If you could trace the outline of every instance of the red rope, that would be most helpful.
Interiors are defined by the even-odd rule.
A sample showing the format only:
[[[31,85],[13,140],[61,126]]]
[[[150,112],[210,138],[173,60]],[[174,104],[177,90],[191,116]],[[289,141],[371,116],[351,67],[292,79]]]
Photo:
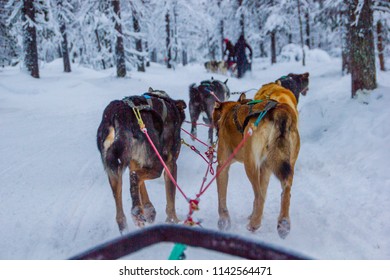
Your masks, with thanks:
[[[219,102],[221,102],[221,101],[216,95],[213,91],[208,92]]]
[[[210,174],[211,173],[213,161],[213,147],[211,147],[206,144],[205,145],[209,147],[208,153],[206,153],[209,159],[208,166],[205,176],[203,177],[203,181],[199,192],[196,196],[196,199],[189,199],[178,185],[154,144],[149,135],[145,127],[140,130],[145,134],[145,135],[164,168],[170,179],[183,196],[189,203],[189,213],[184,223],[190,225],[197,225],[201,226],[199,222],[194,222],[192,216],[193,212],[199,210],[198,203],[199,205],[199,199],[211,185],[213,182],[227,166],[231,162],[235,156],[243,146],[247,140],[253,133],[251,127],[226,161],[218,170],[214,177],[210,180],[208,184],[204,187],[204,185],[207,180],[207,175],[210,170]],[[186,132],[183,128],[182,130]],[[202,143],[202,141],[198,140]]]
[[[208,147],[210,146],[206,143],[202,141],[189,132],[182,128],[180,129],[183,131],[194,139],[201,143],[207,147]]]
[[[166,172],[171,180],[184,197],[187,201],[189,200],[187,197],[178,185],[176,181],[173,177],[167,166],[161,156],[154,144],[149,135],[146,128],[143,128],[142,131],[146,136],[153,149],[158,157]]]
[[[220,174],[233,159],[235,156],[243,146],[247,140],[252,134],[253,132],[251,128],[250,128],[241,141],[237,146],[229,157],[223,165],[219,168],[218,169],[216,174],[210,181],[206,186],[197,196],[198,197],[199,197],[209,188],[212,183]]]

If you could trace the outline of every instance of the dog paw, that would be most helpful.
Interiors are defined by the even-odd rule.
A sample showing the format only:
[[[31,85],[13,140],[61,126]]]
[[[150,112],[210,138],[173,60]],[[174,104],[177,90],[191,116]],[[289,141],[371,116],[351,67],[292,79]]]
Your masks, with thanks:
[[[277,227],[278,233],[280,237],[280,238],[285,239],[289,233],[290,231],[290,221],[286,218],[282,218],[278,223]]]
[[[231,223],[230,218],[220,218],[218,221],[218,226],[219,230],[221,230],[226,231],[230,229],[231,225]]]
[[[168,223],[173,224],[177,224],[181,221],[176,217],[167,217],[165,222]]]
[[[256,230],[260,228],[260,225],[253,225],[250,223],[249,223],[246,228],[247,228],[247,230],[251,232],[255,232]]]
[[[124,235],[128,233],[129,231],[128,232],[128,227],[126,221],[124,222],[126,223],[124,223],[119,224],[118,222],[118,224],[119,230],[121,235]]]
[[[116,219],[119,230],[121,234],[122,235],[128,232],[128,230],[127,221],[125,216],[118,216]]]
[[[144,209],[144,215],[147,223],[153,223],[155,221],[156,215],[156,211],[153,205],[149,203],[145,205],[143,211]]]
[[[197,129],[195,128],[191,130],[191,140],[195,141],[194,140],[196,139],[197,135]]]
[[[145,225],[146,219],[143,214],[143,212],[141,207],[134,207],[131,212],[134,223],[137,227],[144,227]]]

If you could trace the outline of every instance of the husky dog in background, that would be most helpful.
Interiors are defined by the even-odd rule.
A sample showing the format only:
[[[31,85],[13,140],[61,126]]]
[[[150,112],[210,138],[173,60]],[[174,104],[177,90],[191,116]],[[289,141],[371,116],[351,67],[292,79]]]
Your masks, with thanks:
[[[225,61],[220,61],[212,60],[204,63],[205,68],[207,71],[207,72],[223,74],[225,76],[228,70],[228,63]]]
[[[212,125],[212,115],[216,99],[223,101],[227,100],[230,96],[230,90],[227,85],[228,79],[224,82],[211,78],[210,80],[206,80],[201,82],[197,87],[195,83],[190,85],[189,90],[189,108],[192,126],[191,129],[191,133],[195,138],[197,135],[197,127],[196,123],[201,113],[205,113],[206,116],[203,119],[205,123],[210,125],[208,135],[208,139],[209,143],[213,143],[213,133],[214,131]]]

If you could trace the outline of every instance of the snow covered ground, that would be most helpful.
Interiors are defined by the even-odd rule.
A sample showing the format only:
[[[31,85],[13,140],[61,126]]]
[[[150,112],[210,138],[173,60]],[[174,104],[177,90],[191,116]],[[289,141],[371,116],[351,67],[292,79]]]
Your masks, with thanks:
[[[114,69],[98,72],[75,65],[71,74],[62,73],[62,62],[58,60],[42,67],[40,80],[31,78],[17,67],[0,69],[0,259],[65,259],[119,236],[115,218],[114,202],[96,145],[96,132],[104,108],[111,100],[145,92],[150,87],[166,90],[173,98],[188,100],[188,85],[211,77],[200,64],[168,70],[164,66],[153,64],[146,73],[130,72],[128,79],[116,79]],[[378,88],[369,95],[353,101],[350,97],[350,76],[341,76],[339,59],[322,59],[316,56],[304,68],[297,62],[288,62],[270,66],[268,62],[254,61],[254,71],[241,80],[229,78],[228,85],[233,92],[256,88],[291,72],[297,73],[310,72],[310,88],[307,97],[301,97],[299,105],[300,117],[301,151],[297,162],[291,201],[292,233],[284,240],[280,239],[275,228],[279,211],[281,189],[276,179],[271,178],[261,229],[252,234],[246,230],[247,218],[251,211],[253,194],[242,165],[236,164],[231,167],[228,194],[228,205],[232,220],[231,233],[283,247],[316,259],[390,259],[390,143],[390,94],[390,72],[378,72]],[[188,196],[193,196],[199,189],[206,167],[202,159],[183,145],[178,164],[178,181]],[[201,219],[204,228],[217,229],[217,198],[215,182],[201,199],[199,212],[194,215],[194,219]],[[157,210],[156,224],[165,222],[165,200],[163,178],[147,182],[150,197]],[[158,244],[126,257],[136,259],[167,259],[173,244]],[[187,248],[187,259],[228,259],[233,257],[201,249]],[[124,180],[124,204],[131,232],[136,230],[129,215],[131,202],[128,188],[129,182]],[[177,211],[179,218],[184,219],[188,211],[188,205],[179,192],[177,198]],[[198,127],[199,138],[206,139],[207,129]],[[224,81],[226,76],[212,75]],[[185,141],[191,142],[188,136],[183,134]],[[251,91],[247,96],[252,97],[255,92]],[[203,147],[194,143],[202,151]]]

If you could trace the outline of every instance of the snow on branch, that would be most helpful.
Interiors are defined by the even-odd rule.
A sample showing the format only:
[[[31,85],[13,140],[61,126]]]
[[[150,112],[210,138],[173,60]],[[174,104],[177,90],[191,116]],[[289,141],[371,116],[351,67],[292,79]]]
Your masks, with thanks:
[[[354,10],[355,17],[355,21],[353,22],[351,22],[351,26],[357,26],[359,21],[361,12],[365,2],[365,0],[359,0],[355,11]]]

